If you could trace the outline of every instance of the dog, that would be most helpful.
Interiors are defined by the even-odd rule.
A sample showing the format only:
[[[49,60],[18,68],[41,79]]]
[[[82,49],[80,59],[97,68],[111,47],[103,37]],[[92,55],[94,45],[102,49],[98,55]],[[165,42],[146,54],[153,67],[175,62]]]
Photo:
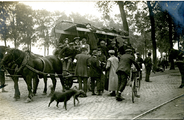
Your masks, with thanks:
[[[79,101],[78,99],[79,95],[83,95],[86,96],[86,94],[83,90],[71,89],[69,90],[68,90],[64,92],[54,92],[50,99],[50,101],[48,105],[49,108],[50,106],[50,104],[55,100],[57,102],[56,106],[58,107],[59,102],[64,102],[64,106],[66,111],[67,109],[67,101],[70,100],[70,99],[73,95],[74,101],[74,107],[75,105],[75,100],[77,100],[79,105]]]

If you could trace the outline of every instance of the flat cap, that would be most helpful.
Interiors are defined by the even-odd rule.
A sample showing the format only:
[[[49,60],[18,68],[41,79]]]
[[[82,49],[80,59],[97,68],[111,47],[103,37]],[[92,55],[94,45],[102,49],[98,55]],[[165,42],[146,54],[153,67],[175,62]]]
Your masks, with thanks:
[[[79,37],[75,37],[74,40],[79,39],[81,38]]]
[[[73,42],[68,43],[71,45],[72,45],[75,43]]]
[[[105,45],[105,41],[102,40],[100,43],[104,43]]]
[[[115,53],[115,50],[109,50],[108,53]]]
[[[132,49],[126,49],[125,52],[132,52]]]
[[[93,50],[92,55],[97,55],[98,51],[97,50]]]

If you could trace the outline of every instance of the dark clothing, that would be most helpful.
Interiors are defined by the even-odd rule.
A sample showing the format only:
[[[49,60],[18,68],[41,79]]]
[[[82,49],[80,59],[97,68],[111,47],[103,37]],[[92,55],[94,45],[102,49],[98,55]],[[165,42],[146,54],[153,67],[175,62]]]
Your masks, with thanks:
[[[138,71],[140,71],[139,65],[135,62],[134,57],[130,54],[126,54],[126,53],[120,57],[120,61],[118,65],[117,71],[116,72],[118,76],[118,91],[123,92],[123,91],[125,88],[127,83],[127,79],[130,74],[131,67],[132,63],[134,64]]]
[[[136,63],[133,56],[129,54],[125,54],[121,56],[120,59],[117,70],[116,72],[121,71],[125,72],[129,77],[130,73],[132,62],[134,64],[138,71],[140,71],[139,65]]]
[[[149,79],[152,67],[152,61],[150,57],[146,57],[148,58],[145,58],[144,62],[146,71],[146,74],[145,81],[150,81],[150,79]]]
[[[127,80],[128,76],[125,72],[121,71],[119,71],[117,72],[118,78],[118,90],[116,91],[121,91],[122,93],[125,88],[127,84]]]
[[[182,78],[181,85],[184,86],[184,62],[183,61],[181,62],[176,62],[176,64],[178,67],[181,74],[181,80]]]
[[[138,64],[140,68],[141,69],[142,69],[142,65],[144,61],[143,60],[141,57],[138,57],[136,60],[136,61]]]
[[[101,86],[101,81],[100,77],[91,77],[91,89],[94,94],[95,85],[96,87],[97,84],[97,91],[102,91],[103,89]],[[96,85],[95,84],[96,82]]]
[[[89,67],[90,71],[89,69],[89,75],[91,78],[91,85],[92,93],[94,93],[95,84],[95,80],[97,85],[97,90],[100,91],[103,89],[101,85],[101,75],[103,74],[102,71],[99,60],[98,60],[96,56],[92,56],[92,57],[88,59],[88,64],[90,68]]]
[[[102,54],[106,56],[106,58],[109,58],[108,49],[106,46],[100,46]]]
[[[75,58],[76,58],[77,62],[75,70],[75,76],[85,77],[89,77],[88,72],[87,61],[90,57],[90,55],[88,55],[81,53],[82,54],[77,54]]]
[[[79,90],[82,90],[83,87],[84,92],[87,93],[87,87],[88,77],[78,77],[79,86]],[[82,88],[82,81],[84,85]]]
[[[67,57],[72,58],[72,61],[78,52],[79,53],[77,50],[73,49],[72,50],[69,46],[65,46],[65,47],[61,49],[59,53],[61,59],[62,58]]]
[[[121,55],[125,54],[125,49],[126,51],[127,47],[123,45],[124,46],[121,46],[118,50],[118,51]]]
[[[89,73],[89,77],[101,77],[102,71],[99,60],[98,60],[96,56],[95,57],[93,56],[89,58],[88,61],[88,65],[90,68]]]
[[[105,70],[105,66],[107,61],[106,58],[106,56],[102,54],[99,56],[97,56],[97,58],[100,62],[101,69],[104,70]]]

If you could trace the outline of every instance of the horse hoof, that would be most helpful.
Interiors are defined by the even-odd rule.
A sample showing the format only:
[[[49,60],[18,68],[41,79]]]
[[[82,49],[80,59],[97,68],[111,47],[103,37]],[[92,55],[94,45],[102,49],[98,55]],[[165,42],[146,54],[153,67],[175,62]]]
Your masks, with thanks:
[[[26,103],[28,103],[32,101],[32,99],[28,98],[27,98],[25,102]]]

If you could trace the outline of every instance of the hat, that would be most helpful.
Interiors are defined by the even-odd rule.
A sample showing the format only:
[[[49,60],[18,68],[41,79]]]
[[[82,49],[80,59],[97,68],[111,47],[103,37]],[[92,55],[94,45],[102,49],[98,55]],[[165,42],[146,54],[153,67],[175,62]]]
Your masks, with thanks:
[[[74,40],[79,39],[81,38],[79,37],[75,37]]]
[[[99,42],[105,44],[105,41],[101,40],[103,41]]]
[[[93,50],[92,55],[97,55],[98,51],[97,50]]]
[[[74,43],[75,42],[70,42],[69,45],[73,45]]]
[[[137,51],[136,55],[140,55],[139,51],[138,53]]]
[[[113,50],[109,50],[108,53],[115,53],[115,51]]]
[[[125,52],[132,52],[132,49],[126,49]]]

